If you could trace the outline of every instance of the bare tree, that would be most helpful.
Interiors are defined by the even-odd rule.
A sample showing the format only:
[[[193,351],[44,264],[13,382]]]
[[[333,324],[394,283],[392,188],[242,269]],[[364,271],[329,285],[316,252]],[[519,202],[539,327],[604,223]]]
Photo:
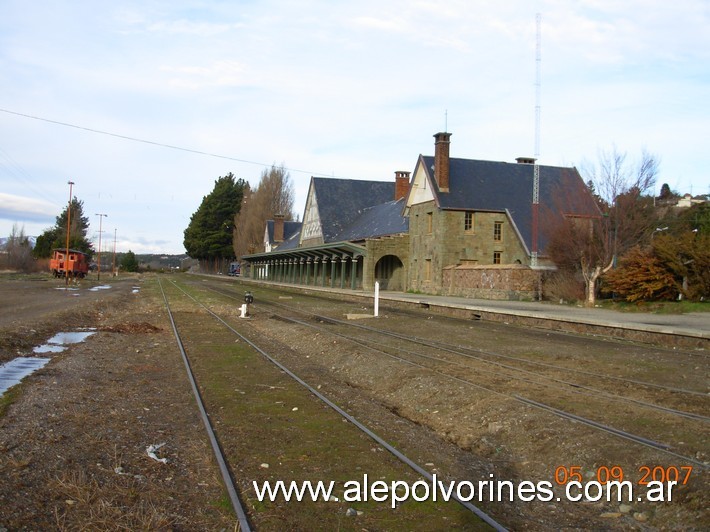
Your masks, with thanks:
[[[12,231],[7,241],[5,249],[6,253],[8,267],[17,270],[26,272],[31,271],[33,265],[32,250],[28,238],[24,232],[24,226],[19,230],[17,224],[13,224]]]
[[[614,145],[610,151],[600,150],[597,164],[587,162],[582,164],[581,171],[594,193],[603,216],[597,220],[567,219],[553,234],[547,251],[558,267],[577,269],[585,279],[586,305],[594,305],[600,277],[615,266],[617,257],[627,251],[650,234],[656,220],[652,197],[647,194],[653,191],[659,165],[657,157],[643,150],[638,163],[628,162],[626,153],[620,153]]]
[[[612,206],[619,196],[633,190],[637,190],[639,194],[645,194],[653,190],[659,167],[659,158],[643,149],[639,162],[627,162],[628,154],[619,152],[614,144],[610,150],[599,150],[597,162],[584,161],[581,166],[581,173],[593,186],[594,191],[606,206]]]
[[[266,221],[274,218],[275,214],[282,215],[288,220],[293,219],[294,191],[290,175],[282,164],[280,167],[273,166],[269,169],[262,172],[259,183],[254,190],[245,190],[242,208],[235,217],[234,230],[234,247],[235,255],[238,259],[244,255],[264,251],[263,242]]]

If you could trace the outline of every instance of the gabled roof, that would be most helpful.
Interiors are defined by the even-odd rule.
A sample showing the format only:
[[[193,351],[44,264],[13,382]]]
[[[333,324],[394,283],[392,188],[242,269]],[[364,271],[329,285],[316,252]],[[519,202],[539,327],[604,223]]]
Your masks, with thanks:
[[[345,241],[357,241],[382,236],[408,232],[409,218],[402,215],[404,198],[396,201],[391,201],[378,205],[373,206],[365,209],[360,216],[355,219],[352,224],[344,229],[337,237],[338,240]]]
[[[283,237],[285,242],[287,240],[299,232],[301,228],[301,222],[289,221],[284,221],[284,233]],[[268,240],[270,244],[279,244],[274,241],[274,220],[267,220],[267,224]]]
[[[349,226],[368,208],[391,201],[394,197],[395,187],[395,182],[368,181],[345,179],[312,177],[312,182],[315,192],[324,241],[326,243],[340,240],[339,235]]]
[[[528,249],[532,249],[532,198],[534,165],[526,164],[449,158],[449,192],[441,192],[437,187],[433,172],[434,156],[420,156],[419,164],[423,165],[432,186],[437,206],[445,210],[461,210],[509,212]],[[539,213],[540,222],[538,239],[540,250],[544,248],[551,231],[562,215],[569,215],[585,217],[600,217],[600,212],[592,196],[575,168],[545,166],[540,164]]]
[[[300,222],[299,225],[298,230],[291,235],[276,247],[276,250],[281,251],[290,250],[295,249],[299,247],[301,227]]]

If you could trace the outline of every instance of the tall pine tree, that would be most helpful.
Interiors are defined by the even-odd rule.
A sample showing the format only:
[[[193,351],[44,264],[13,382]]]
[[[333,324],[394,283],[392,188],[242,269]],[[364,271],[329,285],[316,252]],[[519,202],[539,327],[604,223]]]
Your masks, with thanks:
[[[231,260],[234,256],[232,241],[234,217],[240,210],[244,190],[247,184],[243,179],[237,179],[231,172],[227,175],[217,178],[212,192],[203,198],[202,202],[196,212],[191,216],[190,223],[184,232],[184,246],[189,256],[202,262],[216,262],[224,259]]]
[[[36,258],[50,258],[53,249],[62,249],[66,248],[68,208],[65,208],[63,212],[57,217],[55,226],[45,230],[37,239],[33,253]],[[94,252],[93,245],[87,237],[89,225],[89,218],[84,215],[83,208],[83,202],[74,197],[70,204],[71,210],[69,248],[84,252],[90,255]]]

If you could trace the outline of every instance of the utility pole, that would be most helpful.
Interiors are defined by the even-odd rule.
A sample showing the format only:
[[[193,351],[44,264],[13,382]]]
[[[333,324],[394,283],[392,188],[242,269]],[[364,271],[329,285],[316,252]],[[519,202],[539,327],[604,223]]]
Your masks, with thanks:
[[[116,266],[116,233],[117,229],[115,227],[114,232],[114,245],[113,249],[112,270],[112,276],[116,276],[115,268]]]
[[[64,263],[65,267],[65,287],[68,287],[69,273],[69,253],[70,231],[71,212],[72,194],[72,190],[74,182],[68,181],[69,186],[70,184],[69,201],[67,211],[67,220],[66,243],[66,251]]]
[[[101,243],[102,225],[102,221],[103,217],[107,217],[107,214],[97,213],[95,215],[100,217],[99,241],[98,250],[98,273],[97,280],[100,281],[101,263]]]

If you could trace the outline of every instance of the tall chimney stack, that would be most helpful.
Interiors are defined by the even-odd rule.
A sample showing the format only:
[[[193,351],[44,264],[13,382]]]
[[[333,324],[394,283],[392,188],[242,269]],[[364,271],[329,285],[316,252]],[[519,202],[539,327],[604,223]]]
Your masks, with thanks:
[[[395,174],[396,178],[395,187],[395,202],[402,198],[406,197],[409,189],[410,172],[404,171],[396,171]]]
[[[279,243],[284,241],[284,215],[280,214],[276,214],[274,217],[274,232],[273,237],[275,242]]]
[[[434,135],[435,139],[435,162],[434,177],[437,182],[439,190],[443,192],[449,192],[449,149],[451,133],[445,132],[441,132]]]

